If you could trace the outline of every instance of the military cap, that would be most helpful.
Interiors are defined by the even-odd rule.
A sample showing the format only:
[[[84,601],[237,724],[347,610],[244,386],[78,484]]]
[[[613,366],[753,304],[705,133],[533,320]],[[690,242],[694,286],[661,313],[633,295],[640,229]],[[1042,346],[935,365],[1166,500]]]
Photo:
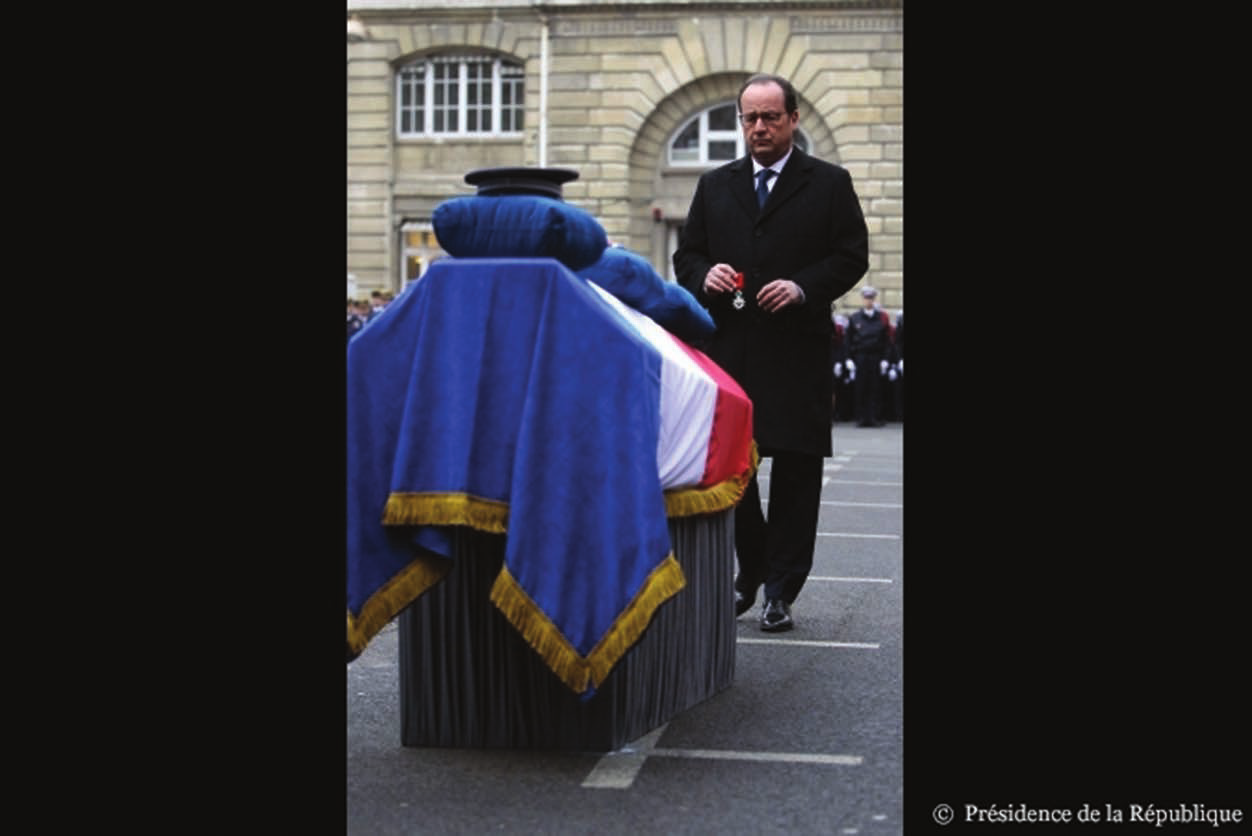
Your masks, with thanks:
[[[578,178],[579,174],[576,170],[561,168],[524,167],[495,167],[473,170],[466,174],[464,178],[468,184],[477,186],[477,194],[487,196],[514,194],[533,194],[562,199],[562,184]]]

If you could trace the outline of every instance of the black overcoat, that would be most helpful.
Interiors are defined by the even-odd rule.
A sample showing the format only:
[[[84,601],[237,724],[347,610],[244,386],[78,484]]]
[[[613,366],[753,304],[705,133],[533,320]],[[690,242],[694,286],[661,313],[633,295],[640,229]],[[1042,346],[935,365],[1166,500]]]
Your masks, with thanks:
[[[701,348],[742,386],[754,405],[754,437],[763,456],[783,451],[831,456],[831,303],[855,285],[868,268],[868,233],[860,204],[847,170],[794,149],[762,210],[757,207],[752,162],[747,156],[701,175],[673,261],[677,279],[710,311],[718,330]],[[744,274],[744,308],[735,310],[731,293],[710,297],[703,292],[703,281],[711,265],[725,262]],[[806,303],[771,314],[756,305],[756,293],[776,278],[790,279],[803,289]]]

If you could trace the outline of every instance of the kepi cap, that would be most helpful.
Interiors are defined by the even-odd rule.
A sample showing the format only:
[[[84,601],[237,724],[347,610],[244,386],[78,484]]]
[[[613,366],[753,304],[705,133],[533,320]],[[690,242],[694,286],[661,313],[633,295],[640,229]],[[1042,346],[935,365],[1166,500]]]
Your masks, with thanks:
[[[876,289],[870,286],[864,286],[861,291],[861,296],[865,298],[873,298],[877,296],[877,292]]]
[[[477,186],[477,195],[492,196],[514,194],[534,194],[562,199],[562,184],[578,178],[579,174],[575,170],[562,168],[520,167],[496,167],[472,170],[463,177],[468,184]]]

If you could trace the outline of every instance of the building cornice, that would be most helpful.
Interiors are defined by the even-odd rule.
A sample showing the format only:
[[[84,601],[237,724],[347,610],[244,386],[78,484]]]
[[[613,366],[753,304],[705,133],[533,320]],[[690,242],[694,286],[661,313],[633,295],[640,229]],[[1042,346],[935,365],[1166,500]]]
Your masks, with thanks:
[[[680,0],[547,0],[540,2],[525,0],[413,0],[347,0],[347,15],[358,14],[364,19],[403,13],[421,12],[426,14],[451,12],[492,13],[527,11],[540,14],[552,14],[578,12],[613,13],[635,13],[643,11],[661,13],[712,13],[749,10],[759,13],[806,11],[903,11],[903,0],[777,0],[764,9],[760,0],[691,0],[687,3]]]

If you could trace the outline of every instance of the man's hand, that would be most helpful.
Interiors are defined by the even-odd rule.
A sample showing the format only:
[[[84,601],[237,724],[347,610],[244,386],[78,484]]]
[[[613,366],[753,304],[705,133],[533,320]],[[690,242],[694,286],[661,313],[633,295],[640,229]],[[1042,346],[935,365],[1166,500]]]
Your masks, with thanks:
[[[711,267],[706,276],[703,283],[703,291],[711,297],[735,290],[735,279],[736,271],[729,264],[719,263]]]
[[[802,304],[805,298],[802,289],[795,283],[786,279],[776,279],[763,287],[757,296],[757,302],[760,308],[771,313],[776,312],[788,306]]]

